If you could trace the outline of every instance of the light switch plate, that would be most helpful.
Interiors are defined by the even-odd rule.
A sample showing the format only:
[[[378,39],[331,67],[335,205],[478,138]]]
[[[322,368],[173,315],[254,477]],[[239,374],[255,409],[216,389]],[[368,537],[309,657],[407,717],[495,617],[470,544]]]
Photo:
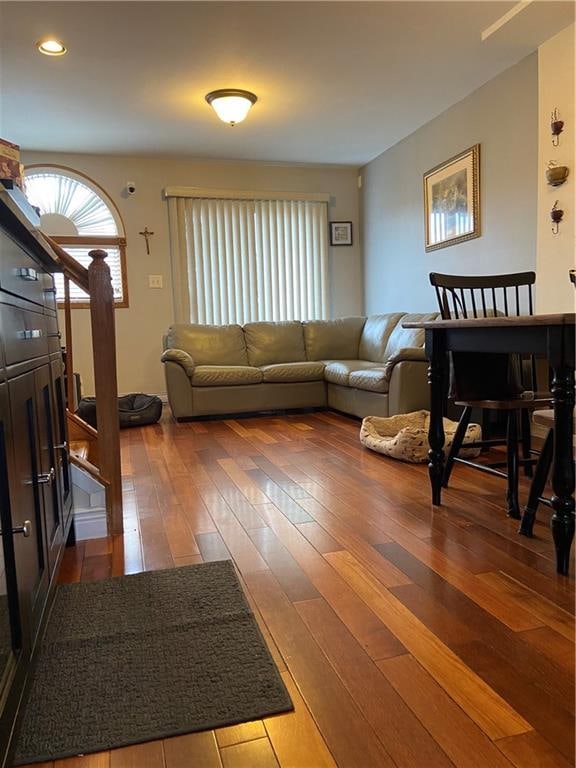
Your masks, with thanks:
[[[154,289],[163,288],[163,275],[148,275],[149,284],[149,288]]]

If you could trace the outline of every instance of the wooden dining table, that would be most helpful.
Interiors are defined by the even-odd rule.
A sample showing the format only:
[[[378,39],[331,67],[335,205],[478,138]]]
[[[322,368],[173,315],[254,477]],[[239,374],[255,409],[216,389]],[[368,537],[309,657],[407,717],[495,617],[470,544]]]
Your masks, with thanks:
[[[568,575],[571,545],[574,535],[574,488],[573,427],[575,348],[575,313],[526,316],[455,319],[405,323],[403,327],[425,329],[425,348],[429,363],[430,404],[431,414],[429,430],[429,470],[433,505],[441,505],[442,480],[444,468],[444,434],[442,418],[446,411],[450,352],[507,353],[532,354],[546,358],[552,371],[552,395],[554,418],[552,485],[553,493],[551,504],[554,511],[551,520],[551,527],[556,550],[557,572]]]

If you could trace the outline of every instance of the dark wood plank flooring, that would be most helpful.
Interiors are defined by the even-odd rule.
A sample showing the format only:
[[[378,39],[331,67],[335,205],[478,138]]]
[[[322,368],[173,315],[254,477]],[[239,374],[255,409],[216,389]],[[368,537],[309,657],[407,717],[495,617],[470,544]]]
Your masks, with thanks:
[[[574,580],[556,575],[548,509],[542,508],[533,541],[516,535],[517,523],[505,518],[503,481],[458,465],[441,509],[432,510],[426,467],[402,464],[364,451],[358,443],[359,422],[329,412],[176,424],[166,414],[159,425],[122,432],[125,536],[84,542],[66,552],[60,575],[63,583],[232,557],[248,596],[296,706],[294,713],[233,727],[45,764],[44,768],[424,768],[567,768],[574,764]]]

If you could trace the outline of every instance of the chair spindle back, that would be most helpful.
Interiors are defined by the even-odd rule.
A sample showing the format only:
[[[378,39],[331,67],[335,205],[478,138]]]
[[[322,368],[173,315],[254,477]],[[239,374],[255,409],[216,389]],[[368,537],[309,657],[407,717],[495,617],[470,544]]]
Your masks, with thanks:
[[[462,319],[488,317],[496,315],[514,316],[533,315],[533,287],[536,276],[534,272],[479,276],[465,276],[449,275],[432,272],[430,276],[430,281],[435,290],[442,318],[447,319]]]
[[[533,288],[536,278],[535,271],[525,272],[508,274],[468,276],[448,275],[434,272],[429,274],[430,282],[435,290],[442,319],[455,319],[486,318],[500,315],[509,316],[534,315]],[[531,378],[527,388],[536,389],[536,367],[534,358],[530,356],[529,362],[530,374],[524,378]]]

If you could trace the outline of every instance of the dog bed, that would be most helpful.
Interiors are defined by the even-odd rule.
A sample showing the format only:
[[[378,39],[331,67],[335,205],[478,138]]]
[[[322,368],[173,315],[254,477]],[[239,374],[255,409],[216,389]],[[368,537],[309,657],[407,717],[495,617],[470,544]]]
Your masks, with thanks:
[[[389,457],[412,463],[420,463],[427,462],[429,449],[428,436],[430,413],[424,409],[413,413],[396,415],[391,417],[374,417],[370,416],[363,419],[360,434],[360,441],[365,447]],[[459,455],[463,457],[474,458],[480,454],[480,448],[465,448],[466,443],[475,442],[481,440],[482,432],[479,424],[470,424],[467,429],[462,448]],[[458,424],[444,417],[443,422],[445,437],[444,452],[450,449]]]
[[[120,428],[136,426],[143,426],[156,423],[160,418],[162,411],[162,401],[158,396],[138,393],[132,393],[118,398],[119,422]],[[77,415],[93,427],[97,429],[96,404],[96,398],[88,397],[82,399],[77,410]]]

